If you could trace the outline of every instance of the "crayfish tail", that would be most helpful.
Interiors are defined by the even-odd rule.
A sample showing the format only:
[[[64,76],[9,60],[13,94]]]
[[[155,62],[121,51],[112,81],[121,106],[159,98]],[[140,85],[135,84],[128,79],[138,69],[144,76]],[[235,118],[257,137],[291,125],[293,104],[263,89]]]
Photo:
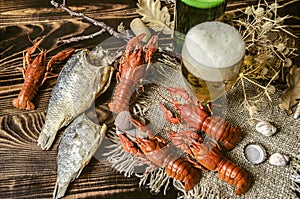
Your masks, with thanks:
[[[203,130],[204,130],[206,134],[210,137],[223,145],[225,149],[229,151],[233,149],[236,145],[240,138],[241,131],[240,127],[234,127],[226,121],[217,115],[216,117],[210,117],[206,119],[203,123],[202,131]]]
[[[27,101],[26,108],[26,110],[34,110],[35,108],[35,104],[34,106],[33,102],[29,101]]]
[[[236,145],[240,139],[241,131],[240,127],[231,127],[230,130],[229,134],[231,134],[226,139],[222,141],[222,143],[226,150],[231,151]]]
[[[185,190],[188,191],[192,189],[200,180],[201,176],[201,171],[195,167],[194,166],[191,162],[188,161],[188,159],[183,158],[179,158],[176,160],[168,163],[170,163],[165,169],[168,175],[171,177],[183,182],[184,184]]]
[[[116,87],[116,88],[114,92],[112,101],[109,105],[110,111],[117,114],[123,111],[128,111],[129,109],[130,100],[134,93],[136,89],[136,86],[134,82],[129,80],[123,79],[122,78]]]
[[[18,99],[20,98],[16,98],[14,99],[13,99],[12,103],[14,107],[24,110],[25,109],[31,111],[29,110],[34,110],[35,108],[35,104],[34,106],[33,102],[29,101],[23,101]]]
[[[242,178],[240,179],[238,185],[237,183],[236,194],[239,195],[246,193],[249,189],[251,185],[251,183],[250,174],[248,172],[244,171]]]
[[[196,168],[191,165],[190,168],[188,168],[190,172],[189,171],[189,175],[186,176],[183,180],[185,188],[187,191],[193,189],[194,186],[199,183],[201,176],[201,172],[200,170]]]
[[[222,166],[218,168],[218,175],[221,180],[223,180],[229,184],[236,186],[236,194],[238,195],[246,193],[250,187],[251,183],[251,181],[250,176],[248,172],[237,165],[233,163],[229,160],[227,160],[223,162]]]

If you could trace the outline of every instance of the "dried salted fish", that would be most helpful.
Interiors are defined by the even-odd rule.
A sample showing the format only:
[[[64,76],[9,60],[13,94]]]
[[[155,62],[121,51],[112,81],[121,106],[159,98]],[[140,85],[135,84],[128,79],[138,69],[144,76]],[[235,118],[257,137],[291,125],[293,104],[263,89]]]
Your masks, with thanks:
[[[289,157],[285,155],[283,155],[279,153],[275,153],[271,155],[269,159],[269,163],[272,165],[277,166],[286,166],[289,160]]]
[[[100,145],[104,137],[108,127],[104,124],[101,126],[94,123],[87,118],[85,114],[82,114],[73,121],[66,129],[62,137],[58,148],[57,163],[57,179],[55,187],[53,194],[53,198],[59,198],[63,197],[65,193],[70,182],[78,178],[80,174],[83,169],[89,162],[96,151]]]
[[[256,130],[263,135],[267,136],[271,136],[276,133],[277,129],[277,128],[270,123],[266,121],[261,121],[257,123],[256,126]]]
[[[85,49],[79,52],[70,59],[68,61],[58,76],[57,83],[53,89],[49,103],[44,126],[43,127],[38,140],[38,145],[40,145],[42,149],[46,150],[50,148],[54,140],[58,130],[62,127],[67,125],[75,118],[91,106],[97,96],[104,92],[109,86],[113,71],[113,68],[109,66],[115,59],[111,56],[99,46],[95,50],[89,51]]]

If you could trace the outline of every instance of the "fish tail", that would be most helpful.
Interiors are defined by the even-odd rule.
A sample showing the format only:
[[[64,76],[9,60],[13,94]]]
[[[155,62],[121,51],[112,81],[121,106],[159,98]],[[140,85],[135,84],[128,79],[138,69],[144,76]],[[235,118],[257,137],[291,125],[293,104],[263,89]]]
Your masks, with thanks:
[[[53,198],[56,199],[61,198],[65,195],[66,189],[67,191],[68,185],[70,183],[67,183],[63,185],[59,184],[61,183],[56,182],[53,194]]]
[[[46,122],[43,127],[39,136],[38,141],[38,145],[44,150],[48,150],[51,146],[55,138],[57,133],[61,126],[60,124],[54,123],[53,123],[50,125]]]

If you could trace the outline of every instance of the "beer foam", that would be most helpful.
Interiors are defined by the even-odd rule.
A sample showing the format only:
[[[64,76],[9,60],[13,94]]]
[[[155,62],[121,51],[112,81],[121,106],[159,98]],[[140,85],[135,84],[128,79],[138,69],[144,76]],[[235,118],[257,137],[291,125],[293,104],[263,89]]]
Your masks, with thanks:
[[[197,25],[192,28],[186,35],[184,47],[189,57],[199,64],[205,67],[212,68],[223,69],[228,68],[240,62],[244,55],[245,51],[245,45],[243,40],[241,36],[237,30],[233,27],[227,24],[220,22],[215,21],[211,22],[205,22]]]

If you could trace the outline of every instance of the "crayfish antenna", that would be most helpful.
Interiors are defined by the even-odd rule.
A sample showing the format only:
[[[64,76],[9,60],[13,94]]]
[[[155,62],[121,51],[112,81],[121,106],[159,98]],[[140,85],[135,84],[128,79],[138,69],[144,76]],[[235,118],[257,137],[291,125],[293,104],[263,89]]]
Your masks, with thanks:
[[[33,43],[30,39],[30,38],[28,39],[32,42],[33,46],[28,49],[23,57],[24,58],[23,61],[23,68],[27,68],[26,65],[27,63],[28,67],[31,63],[31,54],[33,54],[41,43],[42,43],[44,39],[43,38],[38,41],[35,43]]]
[[[160,91],[155,90],[155,91],[163,100],[167,101],[167,102],[172,104],[173,102],[163,96],[158,92]]]
[[[175,95],[182,97],[183,99],[190,103],[195,103],[190,97],[186,90],[184,88],[180,87],[168,87],[167,89],[170,93],[172,97],[172,94]]]

